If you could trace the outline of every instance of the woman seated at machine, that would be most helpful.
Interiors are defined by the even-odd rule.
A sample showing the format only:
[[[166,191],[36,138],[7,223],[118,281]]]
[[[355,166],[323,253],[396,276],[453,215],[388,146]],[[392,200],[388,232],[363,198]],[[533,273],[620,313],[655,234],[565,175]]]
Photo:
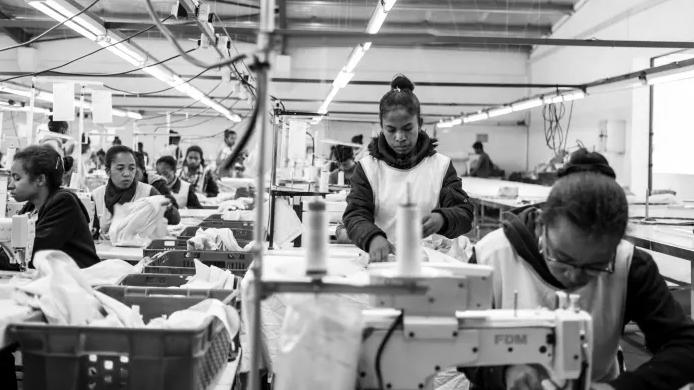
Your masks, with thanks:
[[[180,179],[190,184],[195,192],[204,194],[209,198],[216,197],[219,193],[218,187],[213,177],[212,171],[206,168],[202,150],[199,146],[193,145],[187,149],[182,169],[178,175]]]
[[[171,156],[162,156],[156,163],[156,167],[157,173],[163,177],[167,182],[167,186],[176,200],[177,204],[182,208],[195,209],[203,209],[195,193],[194,186],[191,184],[182,180],[176,176],[176,160]]]
[[[92,198],[96,205],[95,227],[103,232],[108,232],[113,216],[115,204],[123,204],[147,197],[160,195],[159,191],[151,185],[137,180],[137,168],[135,154],[129,147],[118,145],[110,148],[106,153],[105,164],[106,173],[109,177],[108,183],[97,188],[92,193]],[[164,215],[171,226],[180,223],[180,216],[176,207],[170,202]]]
[[[85,268],[100,262],[91,236],[88,211],[75,193],[61,187],[64,172],[72,167],[73,161],[72,157],[62,157],[51,147],[44,145],[40,146],[30,146],[15,154],[11,169],[11,179],[8,187],[13,198],[19,202],[27,202],[18,214],[27,214],[36,220],[33,253],[43,250],[61,250],[72,258],[80,268]]]
[[[173,207],[180,208],[175,198],[167,185],[167,180],[158,174],[153,172],[147,172],[145,162],[145,158],[144,153],[135,151],[134,153],[137,167],[136,174],[136,180],[143,183],[148,184],[155,188],[160,194],[168,198],[172,203]]]
[[[591,314],[593,322],[592,390],[679,389],[694,381],[694,324],[674,298],[651,255],[623,239],[628,223],[629,206],[624,191],[615,179],[615,174],[601,155],[583,150],[574,153],[569,164],[562,169],[542,209],[530,206],[509,213],[501,228],[485,236],[476,246],[471,262],[493,266],[495,270],[493,299],[495,307],[501,309],[533,309],[538,307],[555,308],[557,290],[580,295],[579,306]],[[474,369],[466,369],[466,375],[473,384],[473,389],[498,390],[512,389],[525,390],[543,389],[541,382],[547,374],[537,366],[517,365]],[[634,321],[644,334],[647,348],[653,353],[653,358],[632,372],[623,372],[618,352],[624,327]]]
[[[436,152],[436,141],[421,130],[423,122],[418,98],[413,92],[414,86],[408,78],[399,74],[391,83],[391,90],[382,97],[379,108],[382,133],[369,144],[369,156],[359,161],[351,180],[351,191],[347,198],[347,206],[343,218],[348,234],[353,243],[370,254],[370,261],[386,261],[389,254],[394,252],[394,246],[389,240],[395,240],[397,206],[408,200],[407,187],[410,187],[409,199],[422,208],[422,221],[423,237],[438,234],[453,239],[471,230],[474,209],[449,158]]]

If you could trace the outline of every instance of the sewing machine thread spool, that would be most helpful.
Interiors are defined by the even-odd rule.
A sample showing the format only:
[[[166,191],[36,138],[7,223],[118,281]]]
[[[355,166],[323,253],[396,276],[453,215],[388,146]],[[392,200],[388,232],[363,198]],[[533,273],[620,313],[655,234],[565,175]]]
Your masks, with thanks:
[[[406,202],[398,207],[397,213],[396,244],[396,253],[397,271],[399,276],[411,277],[421,275],[422,261],[421,245],[422,237],[421,212],[419,206],[411,201],[410,185],[408,182],[406,190]]]
[[[319,192],[327,193],[328,192],[329,182],[329,172],[325,170],[322,170],[321,173],[319,185]]]
[[[316,277],[320,277],[327,274],[328,240],[328,222],[326,204],[321,199],[316,199],[309,203],[306,218],[306,272],[307,276]]]
[[[338,172],[337,185],[342,186],[346,185],[345,184],[345,178],[343,170]]]

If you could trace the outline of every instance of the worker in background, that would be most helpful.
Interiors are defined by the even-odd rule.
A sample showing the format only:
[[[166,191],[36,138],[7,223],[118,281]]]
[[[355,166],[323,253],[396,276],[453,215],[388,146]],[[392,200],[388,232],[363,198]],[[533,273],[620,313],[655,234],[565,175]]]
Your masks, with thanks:
[[[224,146],[218,153],[215,162],[217,168],[221,167],[226,159],[232,154],[234,145],[235,145],[237,139],[237,135],[235,131],[231,129],[226,129],[224,132]]]
[[[367,148],[361,147],[359,148],[355,147],[354,150],[355,156],[355,161],[358,161],[367,156],[368,156],[368,152]],[[352,137],[351,142],[354,144],[363,145],[363,140],[364,136],[362,135],[357,135]]]
[[[106,153],[103,149],[99,149],[96,153],[95,158],[96,168],[97,170],[104,169],[105,165],[105,157]]]
[[[8,188],[12,197],[19,202],[27,202],[19,213],[36,218],[36,232],[34,244],[34,253],[43,250],[60,250],[69,255],[83,269],[99,262],[89,228],[89,215],[84,205],[73,192],[61,188],[63,173],[71,168],[73,163],[72,157],[62,157],[50,147],[33,145],[26,148],[15,154],[11,170],[11,180]]]
[[[338,168],[330,173],[329,179],[329,183],[334,185],[339,183],[338,182],[339,171],[344,173],[344,185],[351,185],[351,179],[356,168],[356,163],[354,159],[354,149],[348,146],[338,145],[336,147],[335,157],[338,164]]]
[[[169,145],[160,150],[155,157],[158,159],[164,156],[173,156],[177,163],[181,161],[182,157],[182,152],[179,146],[181,138],[176,131],[170,130]]]
[[[177,176],[182,180],[190,184],[195,192],[203,194],[209,198],[216,197],[219,193],[218,187],[211,170],[207,169],[204,158],[202,149],[198,145],[194,145],[187,148],[183,165]]]
[[[160,175],[167,181],[167,186],[180,208],[197,209],[203,209],[195,193],[195,187],[191,184],[180,179],[176,174],[176,160],[171,156],[165,156],[156,161],[156,172]]]
[[[95,227],[97,231],[108,232],[113,217],[114,205],[123,204],[147,197],[160,195],[159,191],[150,185],[136,180],[138,170],[134,151],[126,146],[119,145],[112,147],[107,151],[105,161],[106,172],[109,177],[108,183],[97,188],[92,193],[92,199],[96,204]],[[164,215],[171,226],[180,223],[180,216],[176,207],[170,202]]]
[[[137,145],[137,152],[141,153],[144,157],[146,166],[149,166],[150,162],[148,152],[147,154],[144,150],[144,147],[142,142],[138,142]]]
[[[591,314],[593,322],[592,381],[594,390],[677,390],[694,381],[694,324],[674,298],[651,255],[625,240],[629,210],[625,193],[615,179],[615,173],[600,154],[581,150],[561,172],[542,209],[531,207],[509,214],[502,228],[487,235],[477,244],[471,262],[493,266],[495,270],[493,290],[495,309],[513,309],[516,293],[520,297],[518,301],[520,309],[556,308],[555,292],[564,291],[580,295],[580,307]],[[544,389],[540,383],[547,374],[537,366],[516,365],[465,370],[475,389],[494,390],[527,390]],[[631,322],[636,323],[645,336],[647,349],[653,354],[652,359],[631,372],[622,372],[618,356],[619,344],[625,325]]]
[[[121,139],[117,136],[115,136],[112,142],[112,146],[118,146],[122,145],[122,143]]]
[[[483,144],[478,141],[473,144],[473,149],[475,153],[478,157],[476,161],[470,169],[470,176],[483,178],[487,178],[491,176],[493,171],[493,164],[488,154],[484,151]]]
[[[134,152],[137,170],[136,173],[136,180],[146,184],[148,184],[155,188],[159,193],[159,194],[169,198],[172,203],[173,207],[178,208],[179,206],[175,198],[167,185],[167,180],[161,176],[154,172],[148,172],[144,164],[144,156],[138,152]]]
[[[382,97],[379,106],[380,123],[382,131],[369,145],[370,156],[359,161],[351,180],[351,191],[347,198],[347,205],[343,218],[350,239],[359,247],[370,254],[370,261],[386,261],[389,253],[395,252],[392,241],[396,239],[396,214],[398,205],[405,203],[408,198],[407,189],[409,184],[410,199],[422,209],[422,223],[423,237],[439,234],[449,238],[455,238],[471,230],[474,208],[462,188],[462,184],[449,158],[436,152],[436,142],[421,130],[423,122],[418,98],[413,92],[414,86],[410,80],[402,75],[397,75],[391,83],[391,90]]]

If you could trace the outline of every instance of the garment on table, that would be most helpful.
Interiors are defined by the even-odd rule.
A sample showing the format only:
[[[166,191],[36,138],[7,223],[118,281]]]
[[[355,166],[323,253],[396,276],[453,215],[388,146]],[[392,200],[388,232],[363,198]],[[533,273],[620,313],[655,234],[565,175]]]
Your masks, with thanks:
[[[694,381],[694,372],[691,368],[691,363],[694,359],[694,324],[674,298],[651,256],[647,253],[624,241],[618,247],[615,273],[601,276],[591,283],[593,291],[586,291],[585,287],[576,292],[581,295],[580,307],[592,313],[594,328],[593,378],[601,378],[617,390],[642,390],[659,388],[678,389]],[[546,295],[551,295],[562,287],[551,273],[539,249],[536,235],[539,210],[533,207],[525,207],[520,211],[506,213],[503,228],[487,235],[477,244],[471,263],[492,264],[498,269],[494,276],[494,300],[509,308],[508,292],[517,289],[526,293],[519,293],[519,305],[532,305],[531,298],[544,302]],[[615,379],[611,379],[616,373],[617,347],[622,330],[629,322],[635,322],[644,334],[647,348],[655,355],[650,361],[636,370],[623,373]],[[474,384],[485,390],[505,390],[503,371],[498,367],[467,369],[466,374]],[[519,286],[524,281],[533,287]]]
[[[356,162],[352,167],[343,171],[344,173],[344,184],[346,185],[350,185],[351,183],[351,179],[356,169]],[[331,172],[329,176],[329,184],[335,185],[338,184],[338,178],[340,170],[341,169],[336,169]]]
[[[200,203],[192,185],[184,181],[179,178],[176,178],[173,184],[169,188],[177,203],[180,208],[197,209],[202,209],[202,205]]]
[[[74,259],[79,268],[86,268],[99,262],[89,225],[89,215],[88,211],[78,197],[71,191],[64,189],[59,189],[50,195],[40,209],[36,210],[32,202],[27,202],[19,212],[21,214],[35,214],[36,219],[35,236],[32,259],[36,252],[43,250],[59,250],[64,252]]]
[[[235,293],[238,293],[240,282],[240,278],[232,274],[229,270],[225,269],[223,270],[213,265],[209,267],[197,259],[194,259],[195,271],[195,275],[187,281],[189,282],[179,287],[189,289],[219,289],[236,290]]]
[[[232,251],[244,251],[247,249],[240,246],[235,238],[232,230],[228,228],[199,228],[196,232],[195,236],[187,240],[187,246],[189,250]]]
[[[178,208],[179,206],[175,198],[168,187],[167,182],[165,178],[155,173],[149,172],[143,172],[143,182],[148,184],[155,188],[158,192],[158,194],[167,197],[172,203],[174,208]]]
[[[113,212],[115,204],[122,204],[144,198],[152,195],[154,188],[147,184],[135,181],[128,189],[123,190],[119,189],[109,180],[108,184],[96,188],[92,193],[92,200],[95,202],[96,214],[102,232],[108,232],[110,228],[113,217]]]
[[[108,232],[111,244],[115,246],[144,247],[151,243],[152,239],[160,239],[168,236],[167,223],[166,219],[164,215],[166,208],[164,204],[167,199],[163,196],[160,195],[141,198],[127,203],[114,205],[114,209],[113,218]]]
[[[212,175],[212,171],[201,165],[197,169],[192,172],[190,172],[188,168],[184,166],[178,173],[178,177],[184,181],[189,183],[193,186],[196,193],[202,193],[209,197],[215,197],[219,194],[219,190],[217,184]]]
[[[393,242],[396,238],[395,229],[395,218],[398,204],[406,202],[406,183],[410,184],[411,197],[420,207],[424,216],[433,212],[442,214],[444,225],[437,234],[450,238],[455,238],[471,230],[474,207],[463,190],[461,182],[449,158],[436,152],[436,140],[432,140],[425,132],[420,131],[415,151],[408,156],[399,156],[388,145],[385,137],[382,133],[369,144],[370,156],[359,161],[351,180],[352,189],[347,198],[347,207],[343,216],[343,220],[351,240],[360,248],[367,251],[370,241],[378,234]]]

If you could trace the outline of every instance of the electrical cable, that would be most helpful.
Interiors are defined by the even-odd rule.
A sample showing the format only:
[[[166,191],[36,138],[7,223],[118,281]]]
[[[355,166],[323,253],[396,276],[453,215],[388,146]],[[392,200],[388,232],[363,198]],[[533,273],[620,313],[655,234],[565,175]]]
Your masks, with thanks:
[[[0,49],[0,53],[13,49],[29,45],[37,41],[49,33],[58,28],[71,21],[75,18],[81,15],[97,4],[101,0],[94,0],[93,2],[83,9],[74,15],[68,18],[64,21],[57,24],[40,34],[26,42],[21,43]]]
[[[177,50],[184,59],[196,66],[203,68],[217,68],[228,65],[241,60],[247,58],[247,54],[243,54],[214,63],[210,64],[192,57],[185,52],[171,32],[164,24],[160,22],[153,7],[151,0],[145,0],[148,13],[160,31],[164,36]]]
[[[155,63],[140,67],[132,69],[127,71],[103,74],[81,73],[55,72],[52,73],[67,76],[76,76],[99,77],[108,77],[124,75],[139,71],[154,66],[162,64],[175,59],[182,56],[182,54],[178,54]],[[189,53],[198,49],[198,46],[190,49],[185,53]]]
[[[176,113],[180,112],[186,109],[191,107],[200,101],[200,99],[196,100],[192,103],[175,111],[170,112],[156,116],[141,119],[144,120],[149,120],[167,116]],[[206,97],[217,89],[222,83],[223,82],[220,82],[214,87],[205,94]],[[225,97],[222,101],[226,100],[231,94],[231,93]],[[155,124],[144,124],[147,126],[157,125]],[[203,112],[210,109],[212,107],[207,107]]]
[[[383,352],[390,338],[397,327],[403,323],[404,315],[404,311],[401,311],[397,318],[392,322],[388,329],[377,350],[375,358],[375,371],[378,383],[378,390],[383,390],[386,388],[384,386],[381,368],[381,360]]]
[[[135,92],[123,90],[117,88],[104,85],[104,87],[110,90],[118,92],[129,95],[143,96],[156,94],[168,91],[175,88],[174,86],[159,90],[155,91],[145,92]],[[211,69],[205,69],[196,75],[186,80],[183,84],[188,83],[196,79]]]
[[[28,73],[23,75],[15,76],[1,80],[0,82],[4,82],[20,78],[27,77],[31,77],[50,72],[56,70],[88,57],[101,51],[129,40],[142,34],[156,27],[156,25],[151,25],[153,26],[148,27],[118,41],[102,47],[96,50],[57,66],[37,72],[33,73]],[[173,16],[170,15],[161,21],[164,22],[166,21]]]

